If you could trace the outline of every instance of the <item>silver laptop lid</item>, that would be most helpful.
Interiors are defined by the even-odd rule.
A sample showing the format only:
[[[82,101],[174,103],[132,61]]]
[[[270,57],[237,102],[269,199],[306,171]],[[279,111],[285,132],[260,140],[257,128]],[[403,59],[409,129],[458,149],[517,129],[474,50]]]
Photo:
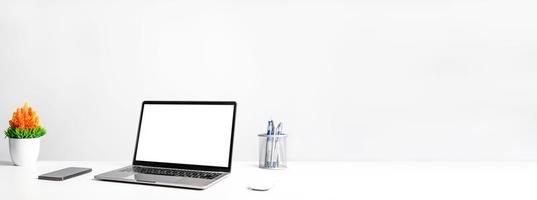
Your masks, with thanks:
[[[236,110],[236,102],[228,101],[222,102],[210,101],[143,101],[134,156],[133,161],[133,165],[138,165],[173,168],[214,171],[230,172],[231,168],[234,129]]]

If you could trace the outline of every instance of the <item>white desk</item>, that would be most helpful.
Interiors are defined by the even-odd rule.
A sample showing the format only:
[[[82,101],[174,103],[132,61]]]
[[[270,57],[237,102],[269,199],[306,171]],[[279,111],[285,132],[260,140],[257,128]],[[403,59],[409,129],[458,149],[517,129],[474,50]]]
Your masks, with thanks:
[[[165,199],[185,200],[190,199],[202,199],[269,200],[298,199],[302,200],[323,199],[333,200],[338,199],[410,199],[415,200],[448,199],[452,200],[469,199],[533,199],[537,199],[537,162],[290,162],[287,170],[262,170],[257,168],[255,163],[235,162],[230,176],[208,189],[203,191],[120,183],[99,181],[92,180],[94,175],[124,166],[129,163],[91,162],[63,162],[41,161],[36,167],[28,168],[12,166],[5,162],[0,162],[0,199],[12,200],[37,199],[59,200],[64,199],[144,199],[148,200]],[[70,166],[89,167],[94,168],[91,173],[60,182],[39,180],[35,178],[40,174]],[[247,190],[248,184],[253,178],[268,176],[280,179],[278,185],[268,192],[258,192]]]

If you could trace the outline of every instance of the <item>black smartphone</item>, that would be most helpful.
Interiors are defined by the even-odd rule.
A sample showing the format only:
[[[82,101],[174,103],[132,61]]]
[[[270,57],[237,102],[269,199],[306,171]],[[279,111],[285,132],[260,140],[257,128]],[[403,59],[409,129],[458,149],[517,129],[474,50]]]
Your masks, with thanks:
[[[70,167],[51,172],[38,176],[38,179],[47,180],[60,181],[68,179],[74,177],[91,172],[93,170],[90,168]]]

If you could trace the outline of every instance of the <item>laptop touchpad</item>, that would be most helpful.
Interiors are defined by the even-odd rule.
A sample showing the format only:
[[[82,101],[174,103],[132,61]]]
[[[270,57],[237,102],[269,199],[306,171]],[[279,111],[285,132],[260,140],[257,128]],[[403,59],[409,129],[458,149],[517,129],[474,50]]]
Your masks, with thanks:
[[[136,174],[135,173],[134,178],[136,181],[147,182],[156,182],[171,183],[175,183],[180,180],[184,178],[185,177],[167,176],[159,175],[141,174]]]

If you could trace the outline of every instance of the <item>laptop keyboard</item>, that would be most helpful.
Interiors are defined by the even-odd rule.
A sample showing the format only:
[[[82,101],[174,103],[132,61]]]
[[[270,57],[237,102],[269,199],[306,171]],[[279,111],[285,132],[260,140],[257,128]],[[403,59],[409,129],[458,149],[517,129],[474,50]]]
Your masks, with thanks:
[[[177,176],[194,178],[209,179],[213,179],[221,175],[221,173],[215,172],[194,171],[192,170],[173,169],[167,168],[161,168],[147,167],[133,166],[132,169],[134,172],[146,174],[160,175],[173,176]]]

